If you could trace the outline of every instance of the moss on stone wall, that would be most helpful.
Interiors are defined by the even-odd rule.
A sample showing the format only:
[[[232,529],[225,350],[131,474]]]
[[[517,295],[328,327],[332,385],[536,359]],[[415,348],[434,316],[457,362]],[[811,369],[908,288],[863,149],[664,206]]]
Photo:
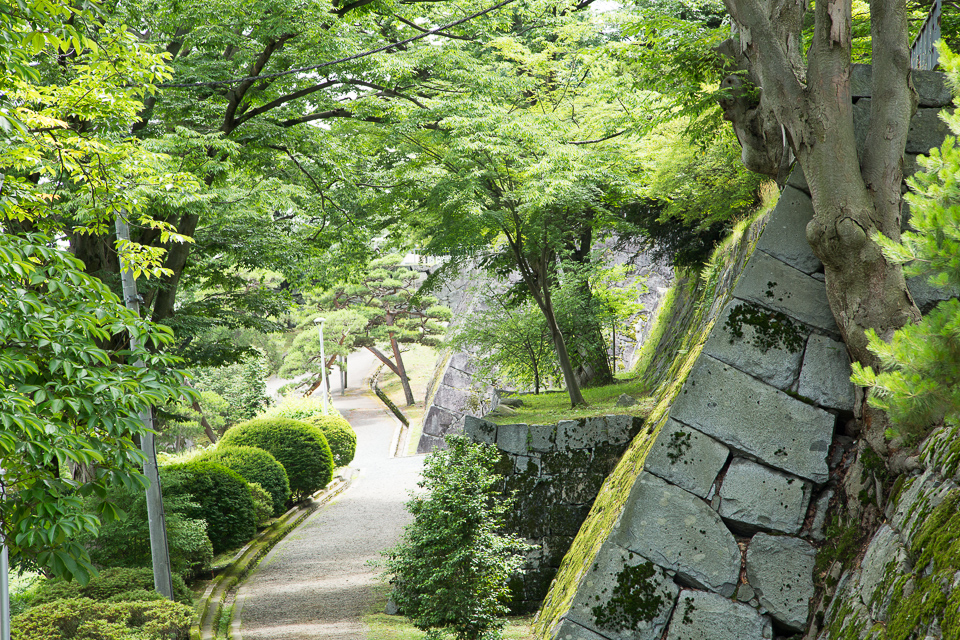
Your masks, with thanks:
[[[755,246],[768,216],[762,215],[740,229],[737,235],[718,249],[698,279],[680,277],[675,285],[678,297],[668,309],[658,317],[657,324],[666,323],[667,330],[655,328],[651,335],[660,336],[648,370],[637,372],[650,388],[657,388],[657,403],[647,419],[644,427],[632,441],[616,467],[604,483],[587,517],[563,561],[534,624],[534,631],[539,638],[547,638],[570,608],[577,590],[612,530],[623,509],[648,455],[668,418],[670,409],[698,358],[720,312],[730,299],[733,288]]]

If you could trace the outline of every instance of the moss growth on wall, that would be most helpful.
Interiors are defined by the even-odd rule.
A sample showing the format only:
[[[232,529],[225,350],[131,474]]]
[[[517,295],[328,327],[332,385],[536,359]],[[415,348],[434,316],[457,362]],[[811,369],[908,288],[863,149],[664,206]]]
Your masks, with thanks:
[[[538,637],[547,638],[570,608],[577,590],[612,530],[622,511],[647,457],[669,416],[669,411],[700,354],[719,313],[730,299],[733,288],[755,246],[766,220],[766,215],[761,215],[738,229],[737,235],[719,248],[698,279],[679,278],[675,286],[677,298],[658,316],[657,325],[665,325],[664,329],[655,328],[651,335],[659,337],[646,371],[635,371],[649,388],[658,388],[656,404],[646,421],[645,427],[632,441],[617,466],[605,481],[585,521],[563,561],[534,624],[534,630]]]
[[[663,594],[658,592],[659,582],[654,578],[658,569],[648,560],[646,563],[624,567],[617,575],[617,580],[609,599],[591,610],[598,628],[621,630],[635,629],[642,623],[650,622],[657,617],[666,602]]]
[[[784,313],[760,308],[751,304],[741,303],[732,308],[724,326],[729,330],[731,344],[744,338],[743,327],[748,326],[754,328],[754,334],[750,342],[759,350],[764,353],[771,349],[778,348],[794,353],[798,353],[803,350],[807,334],[800,323],[794,321]]]

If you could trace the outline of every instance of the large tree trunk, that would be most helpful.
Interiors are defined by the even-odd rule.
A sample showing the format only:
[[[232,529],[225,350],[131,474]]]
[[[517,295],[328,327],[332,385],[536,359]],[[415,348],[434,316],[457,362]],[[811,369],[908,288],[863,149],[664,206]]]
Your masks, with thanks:
[[[866,330],[872,329],[887,340],[895,330],[920,317],[907,288],[900,266],[886,260],[872,236],[878,232],[898,240],[900,233],[902,162],[909,121],[917,103],[910,84],[906,13],[903,0],[871,0],[874,77],[870,127],[862,154],[858,154],[853,122],[853,107],[850,90],[851,60],[851,6],[849,0],[831,0],[816,3],[814,38],[809,51],[805,76],[799,69],[793,36],[780,30],[778,20],[793,24],[803,11],[802,3],[786,2],[772,8],[781,13],[770,13],[756,0],[724,0],[741,32],[742,58],[762,88],[760,111],[780,123],[808,182],[815,215],[807,229],[808,242],[824,264],[828,300],[851,357],[866,366],[877,366],[877,359],[867,348]],[[885,421],[864,406],[861,415],[871,444],[882,447]],[[724,105],[731,120],[739,112]]]

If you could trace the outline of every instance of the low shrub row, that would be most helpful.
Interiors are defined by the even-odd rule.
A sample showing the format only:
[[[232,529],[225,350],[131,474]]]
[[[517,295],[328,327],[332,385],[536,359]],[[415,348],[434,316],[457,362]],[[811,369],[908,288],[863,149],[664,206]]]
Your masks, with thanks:
[[[193,614],[193,607],[163,599],[114,602],[99,601],[88,598],[71,598],[57,600],[36,606],[15,617],[12,622],[16,640],[70,640],[74,639],[121,640],[186,640],[189,636],[189,627]]]
[[[332,478],[334,467],[351,463],[356,449],[356,435],[342,416],[321,416],[318,404],[301,403],[291,410],[301,421],[279,416],[256,419],[230,428],[214,449],[183,456],[159,467],[176,602],[168,602],[154,590],[146,501],[142,488],[114,486],[105,497],[87,498],[89,512],[100,513],[100,502],[109,501],[127,515],[123,519],[103,523],[98,536],[83,539],[95,563],[104,569],[86,585],[58,580],[44,581],[25,604],[30,608],[14,618],[15,637],[19,640],[94,638],[109,640],[185,639],[191,615],[192,594],[184,582],[210,568],[214,554],[237,548],[253,538],[258,525],[282,513],[291,504],[326,486]]]

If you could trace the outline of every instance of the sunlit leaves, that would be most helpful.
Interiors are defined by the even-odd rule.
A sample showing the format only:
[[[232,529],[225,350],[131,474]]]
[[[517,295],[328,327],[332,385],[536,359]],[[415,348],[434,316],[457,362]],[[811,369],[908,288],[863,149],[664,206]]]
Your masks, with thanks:
[[[108,483],[120,482],[140,487],[144,481],[137,470],[143,459],[132,438],[145,433],[140,411],[193,393],[183,386],[183,375],[172,368],[176,361],[145,347],[107,352],[99,344],[117,334],[131,334],[155,348],[171,343],[170,331],[136,317],[102,282],[82,272],[83,265],[39,236],[19,237],[3,233],[0,237],[0,364],[0,465],[4,495],[0,503],[0,526],[17,562],[34,563],[57,574],[85,581],[92,570],[82,548],[72,541],[78,532],[96,533],[98,519],[81,511],[80,495],[103,492]],[[69,471],[79,467],[95,467],[94,477],[75,481]],[[146,369],[134,364],[142,360]]]

